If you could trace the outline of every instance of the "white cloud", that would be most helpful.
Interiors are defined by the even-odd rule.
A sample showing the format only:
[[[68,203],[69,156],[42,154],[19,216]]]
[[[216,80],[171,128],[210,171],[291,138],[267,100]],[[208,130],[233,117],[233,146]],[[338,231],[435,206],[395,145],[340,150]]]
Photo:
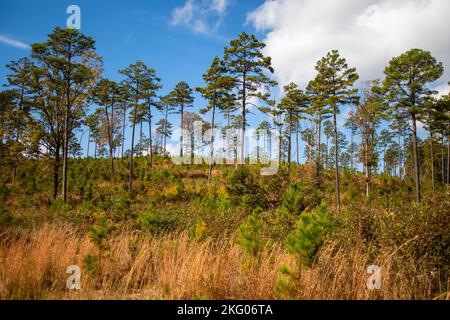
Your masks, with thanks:
[[[448,95],[450,91],[450,87],[448,83],[446,82],[444,82],[444,83],[440,85],[435,88],[434,88],[437,92],[436,97],[438,98],[444,95]]]
[[[221,25],[226,14],[226,11],[229,4],[230,0],[186,0],[183,6],[175,8],[172,12],[171,26],[185,26],[197,33],[206,34],[210,34],[216,31]]]
[[[315,75],[314,67],[317,60],[333,49],[338,49],[350,66],[356,67],[361,79],[366,80],[383,77],[383,71],[390,59],[412,48],[420,48],[430,51],[436,59],[444,63],[445,73],[438,84],[447,83],[450,79],[450,39],[446,34],[450,27],[448,16],[450,12],[450,1],[446,0],[318,0],[283,0],[267,1],[248,15],[246,20],[259,31],[266,31],[264,53],[272,58],[275,75],[281,86],[293,81],[304,87]]]
[[[229,3],[228,0],[213,0],[211,5],[213,10],[221,14],[225,12],[227,7]]]
[[[0,35],[0,42],[16,48],[26,50],[30,49],[30,46],[27,44],[18,40],[11,38],[6,36]]]

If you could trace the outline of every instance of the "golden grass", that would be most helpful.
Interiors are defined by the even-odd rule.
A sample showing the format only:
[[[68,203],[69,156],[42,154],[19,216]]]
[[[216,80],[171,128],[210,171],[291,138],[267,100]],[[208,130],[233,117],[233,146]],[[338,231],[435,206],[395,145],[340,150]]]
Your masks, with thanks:
[[[431,288],[432,276],[420,268],[412,258],[400,256],[401,249],[380,253],[373,262],[356,245],[350,250],[338,249],[335,243],[326,243],[319,255],[319,262],[312,268],[303,268],[300,279],[291,281],[295,294],[287,296],[274,290],[281,275],[278,269],[283,265],[295,267],[293,258],[277,245],[265,250],[258,267],[250,267],[243,263],[244,255],[233,239],[197,241],[190,239],[186,232],[174,233],[163,236],[156,236],[125,230],[113,235],[108,242],[108,249],[102,254],[101,267],[92,272],[86,270],[84,260],[87,255],[97,256],[98,250],[91,242],[87,234],[81,233],[68,224],[54,224],[44,224],[39,230],[30,232],[14,229],[3,230],[0,239],[0,299],[192,299],[196,298],[219,299],[268,299],[283,298],[314,299],[433,299]],[[367,277],[366,266],[374,263],[382,267],[382,286],[380,290],[368,290],[366,286]],[[69,265],[78,265],[82,269],[81,290],[70,291],[66,290],[66,270]],[[448,292],[448,282],[442,290]]]

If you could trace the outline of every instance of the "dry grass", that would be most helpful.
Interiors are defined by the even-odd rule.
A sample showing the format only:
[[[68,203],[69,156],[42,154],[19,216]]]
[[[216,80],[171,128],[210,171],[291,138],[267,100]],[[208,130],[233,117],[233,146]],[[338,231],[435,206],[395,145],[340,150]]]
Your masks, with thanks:
[[[85,298],[90,299],[115,298],[172,299],[201,298],[220,299],[238,298],[243,299],[274,299],[273,286],[277,277],[277,270],[279,265],[288,261],[289,257],[278,247],[264,253],[263,262],[258,270],[251,272],[244,270],[241,261],[243,257],[239,249],[232,240],[212,242],[208,241],[194,241],[185,233],[156,237],[125,231],[112,237],[108,243],[108,248],[102,258],[101,271],[89,273],[84,267],[84,259],[88,254],[97,255],[97,249],[91,242],[88,236],[79,234],[67,225],[47,225],[27,236],[24,232],[3,234],[0,249],[0,299],[72,299]],[[70,265],[79,265],[82,269],[82,289],[78,292],[69,292],[65,290],[66,268]]]
[[[320,252],[319,261],[313,269],[303,269],[300,280],[290,280],[295,292],[294,296],[287,296],[274,290],[281,275],[278,268],[284,264],[294,268],[293,258],[277,245],[264,251],[259,267],[249,267],[242,263],[244,256],[232,239],[197,241],[190,239],[187,233],[174,233],[163,236],[153,236],[125,230],[113,235],[102,258],[101,268],[88,273],[84,261],[88,254],[96,256],[98,251],[87,235],[79,232],[68,224],[47,224],[32,233],[15,229],[3,230],[0,240],[0,299],[190,299],[197,298],[220,299],[269,299],[282,298],[319,299],[432,299],[431,284],[433,277],[422,270],[408,257],[398,255],[401,250],[380,253],[375,261],[371,261],[355,246],[350,250],[337,249],[334,243],[327,243]],[[366,286],[367,277],[366,267],[374,262],[382,267],[382,289],[369,291]],[[65,286],[67,277],[66,270],[69,265],[78,265],[82,268],[81,291],[66,291]]]

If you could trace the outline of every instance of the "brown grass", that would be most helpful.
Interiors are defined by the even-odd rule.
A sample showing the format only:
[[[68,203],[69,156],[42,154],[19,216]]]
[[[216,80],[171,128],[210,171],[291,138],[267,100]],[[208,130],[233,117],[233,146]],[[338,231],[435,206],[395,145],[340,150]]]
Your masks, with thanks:
[[[277,280],[281,278],[279,268],[285,264],[295,269],[294,259],[278,245],[264,251],[258,267],[250,267],[242,262],[245,257],[232,239],[198,241],[190,239],[187,233],[174,233],[163,236],[156,236],[125,230],[112,236],[102,258],[101,267],[92,272],[86,270],[84,260],[87,255],[97,256],[98,251],[87,235],[76,230],[68,224],[47,224],[32,232],[14,229],[3,230],[0,239],[0,299],[192,299],[196,298],[219,299],[265,299],[286,298],[309,299],[431,299],[432,276],[421,269],[412,258],[398,255],[401,249],[379,253],[373,262],[355,245],[350,250],[338,249],[335,243],[326,243],[319,255],[319,262],[312,268],[303,268],[300,279],[290,280],[294,295],[286,295],[275,290]],[[366,286],[367,277],[366,266],[374,263],[382,266],[382,289],[369,291]],[[65,288],[67,276],[66,270],[69,265],[78,265],[82,270],[81,291],[69,291]]]

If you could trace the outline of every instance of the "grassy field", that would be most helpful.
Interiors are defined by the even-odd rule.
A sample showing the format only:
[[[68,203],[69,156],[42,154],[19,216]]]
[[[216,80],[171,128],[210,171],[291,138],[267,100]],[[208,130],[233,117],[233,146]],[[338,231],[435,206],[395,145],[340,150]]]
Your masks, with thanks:
[[[289,181],[283,167],[277,176],[259,177],[257,166],[236,170],[232,167],[218,166],[214,169],[212,183],[207,183],[207,166],[175,166],[167,159],[157,159],[151,174],[143,157],[137,161],[137,178],[132,194],[126,190],[127,164],[125,160],[117,160],[117,175],[110,179],[107,159],[71,159],[69,177],[70,194],[68,203],[50,200],[51,183],[48,173],[51,169],[45,161],[29,162],[18,168],[16,182],[12,185],[5,172],[2,178],[0,208],[0,299],[367,299],[450,299],[449,265],[450,257],[450,199],[443,185],[433,197],[428,185],[424,185],[424,201],[420,204],[415,203],[410,181],[382,175],[374,177],[373,195],[367,200],[364,193],[364,178],[355,172],[342,172],[342,207],[339,213],[334,206],[333,171],[324,170],[319,189],[314,183],[313,171],[309,165],[294,166]],[[66,290],[67,268],[72,264],[81,268],[81,290]],[[370,290],[367,285],[368,277],[367,268],[370,264],[381,267],[381,288]]]

